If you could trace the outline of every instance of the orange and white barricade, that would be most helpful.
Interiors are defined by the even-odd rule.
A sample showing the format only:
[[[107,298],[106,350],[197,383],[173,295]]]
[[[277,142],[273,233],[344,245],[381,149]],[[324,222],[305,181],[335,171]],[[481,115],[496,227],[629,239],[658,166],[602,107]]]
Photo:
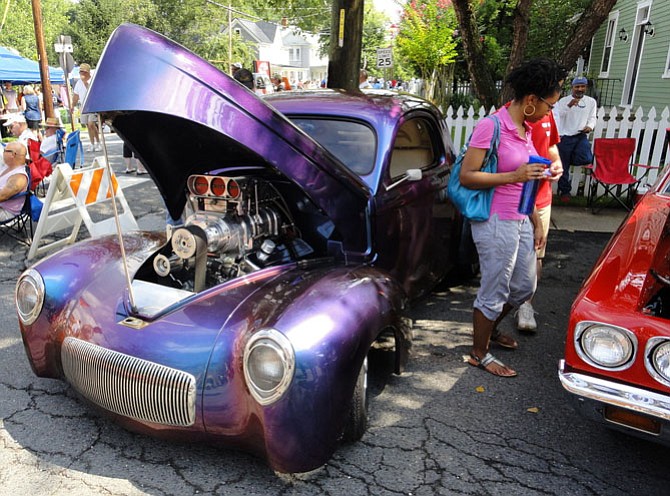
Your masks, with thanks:
[[[114,174],[111,174],[111,184],[104,157],[97,157],[90,167],[73,170],[68,163],[59,164],[55,167],[47,193],[41,215],[36,228],[27,258],[29,260],[48,251],[74,243],[83,222],[92,238],[117,232],[111,201],[113,190],[117,203],[117,207],[120,224],[123,231],[137,230],[138,226]],[[108,201],[111,205],[107,212],[102,212],[97,208],[95,213],[96,221],[92,218],[89,209]],[[46,239],[50,234],[71,229],[70,235],[53,240]]]

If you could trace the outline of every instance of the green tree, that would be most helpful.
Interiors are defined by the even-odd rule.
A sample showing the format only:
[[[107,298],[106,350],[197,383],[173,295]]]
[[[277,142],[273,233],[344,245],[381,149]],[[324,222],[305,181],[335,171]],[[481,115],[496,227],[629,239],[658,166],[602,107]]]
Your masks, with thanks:
[[[72,20],[69,30],[74,46],[74,58],[78,63],[85,62],[96,65],[108,39],[116,27],[125,22],[130,22],[150,28],[154,28],[159,25],[158,11],[154,3],[143,0],[82,0],[74,5],[70,13]]]
[[[607,17],[617,0],[567,0],[563,2],[556,2],[549,0],[539,0],[533,9],[533,0],[487,0],[486,3],[496,4],[501,8],[497,11],[507,15],[512,11],[512,36],[507,46],[508,60],[507,71],[514,67],[523,59],[530,55],[536,56],[541,55],[552,57],[567,68],[573,67],[578,57],[588,46],[592,37]],[[481,20],[477,16],[473,0],[453,0],[462,38],[464,56],[467,62],[468,72],[477,97],[488,106],[499,103],[490,67],[479,34],[482,29]],[[526,53],[526,36],[531,43],[538,42],[538,48],[534,48],[530,54]],[[543,37],[542,44],[538,41]]]
[[[34,60],[38,59],[31,0],[13,0],[9,14],[0,30],[0,39],[3,46],[16,49],[22,56]],[[65,30],[68,24],[66,13],[67,9],[71,4],[68,0],[41,0],[44,36],[47,52],[47,57],[51,66],[58,66],[58,60],[53,46],[58,35],[65,34]]]
[[[362,42],[361,51],[361,68],[366,69],[371,76],[377,76],[381,75],[381,71],[376,68],[377,53],[377,49],[390,46],[386,39],[386,28],[385,26],[388,22],[386,15],[376,10],[371,2],[365,5],[363,24]]]
[[[399,32],[396,38],[396,47],[398,54],[424,79],[426,92],[425,96],[440,106],[444,106],[450,84],[453,65],[457,55],[456,47],[457,43],[454,37],[454,30],[456,26],[456,21],[453,10],[447,0],[412,0],[405,5]]]

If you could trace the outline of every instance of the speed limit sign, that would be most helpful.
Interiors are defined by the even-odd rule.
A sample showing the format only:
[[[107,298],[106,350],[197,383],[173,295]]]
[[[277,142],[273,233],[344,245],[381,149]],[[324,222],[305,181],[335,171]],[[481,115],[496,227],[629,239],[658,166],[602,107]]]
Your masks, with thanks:
[[[388,68],[393,67],[392,48],[381,48],[377,50],[377,68]]]

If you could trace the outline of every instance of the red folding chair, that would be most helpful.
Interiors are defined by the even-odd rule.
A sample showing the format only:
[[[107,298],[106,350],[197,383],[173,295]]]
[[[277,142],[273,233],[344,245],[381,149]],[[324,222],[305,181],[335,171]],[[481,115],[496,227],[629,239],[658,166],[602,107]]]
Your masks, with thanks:
[[[587,205],[591,207],[593,214],[607,206],[617,203],[630,211],[632,207],[634,198],[638,187],[650,170],[658,167],[632,163],[636,149],[636,138],[595,138],[594,143],[594,164],[585,168],[591,170]],[[644,173],[639,177],[634,177],[633,172],[637,169],[644,169]],[[603,205],[604,199],[610,200]]]
[[[50,176],[53,171],[53,167],[50,161],[41,155],[40,150],[41,142],[30,139],[28,141],[29,145],[30,169],[32,179],[31,181],[30,190],[42,196],[44,196],[46,188],[43,181],[46,177]]]

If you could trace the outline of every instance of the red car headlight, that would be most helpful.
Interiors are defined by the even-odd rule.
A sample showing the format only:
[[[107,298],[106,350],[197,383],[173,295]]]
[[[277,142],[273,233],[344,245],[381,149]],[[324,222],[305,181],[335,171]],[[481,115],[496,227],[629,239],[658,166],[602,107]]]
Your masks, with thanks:
[[[624,328],[604,323],[586,321],[578,323],[575,329],[575,347],[579,356],[585,361],[596,367],[611,370],[623,370],[631,366],[637,345],[637,338],[632,332]]]
[[[659,382],[670,387],[670,339],[658,337],[652,338],[647,342],[645,353],[645,366],[650,375]]]

